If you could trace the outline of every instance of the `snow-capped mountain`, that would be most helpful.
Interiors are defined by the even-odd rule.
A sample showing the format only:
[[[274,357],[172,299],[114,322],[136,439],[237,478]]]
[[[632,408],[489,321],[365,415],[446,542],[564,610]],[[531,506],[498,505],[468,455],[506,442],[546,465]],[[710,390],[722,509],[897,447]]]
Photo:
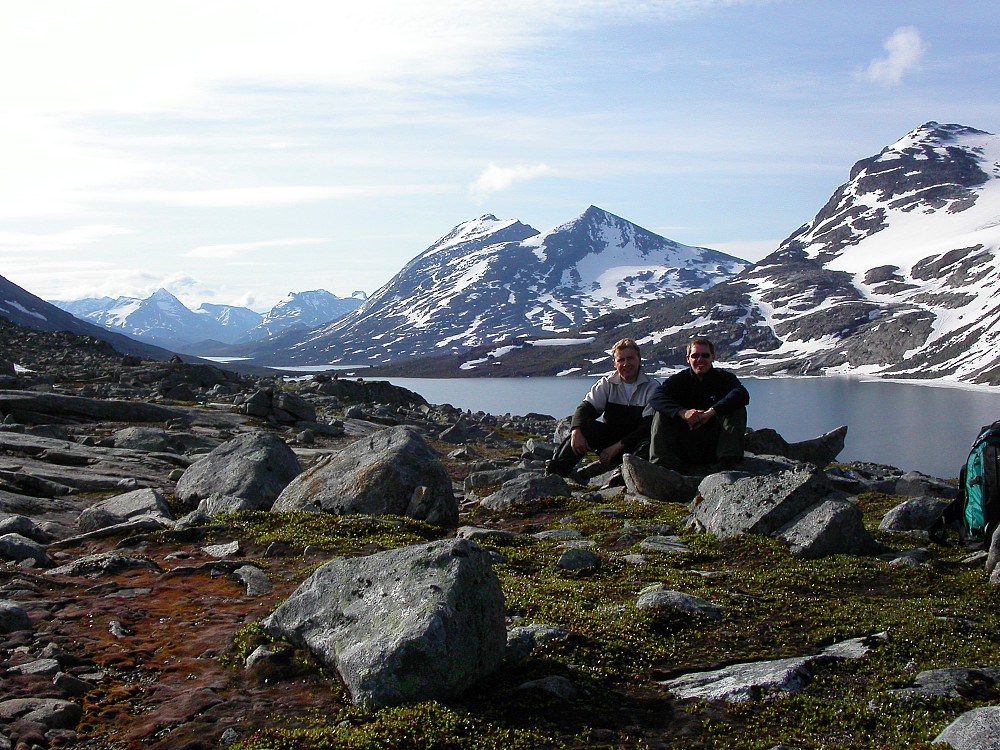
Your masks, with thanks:
[[[80,319],[66,311],[34,295],[3,277],[0,277],[0,316],[19,324],[31,328],[53,331],[66,331],[108,342],[119,352],[154,360],[168,360],[174,353],[155,346],[139,342],[119,333],[109,331],[91,323]]]
[[[342,317],[355,309],[365,301],[367,295],[362,291],[356,291],[349,297],[339,297],[325,290],[320,289],[296,293],[290,293],[259,320],[257,324],[246,329],[243,334],[235,339],[239,342],[255,341],[271,337],[293,328],[310,329]]]
[[[293,293],[264,315],[244,307],[204,303],[192,311],[166,289],[160,289],[146,299],[129,297],[109,298],[89,298],[71,301],[52,301],[55,306],[108,330],[120,332],[136,339],[175,350],[186,351],[197,349],[199,353],[206,353],[225,345],[265,338],[292,327],[309,328],[334,320],[360,305],[365,295],[362,291],[349,298],[340,298],[323,290]]]
[[[109,298],[88,299],[77,301],[53,301],[55,305],[83,319],[109,330],[123,333],[136,339],[175,350],[183,348],[187,344],[208,339],[231,342],[246,329],[241,327],[241,321],[247,320],[247,312],[251,317],[251,327],[260,322],[262,316],[247,309],[240,310],[222,305],[203,306],[199,311],[192,311],[167,290],[161,288],[145,299],[123,297],[113,300]]]
[[[601,315],[663,297],[678,297],[723,281],[749,265],[746,261],[709,249],[686,246],[660,236],[593,206],[575,219],[544,234],[516,220],[500,220],[490,214],[460,225],[419,255],[355,311],[334,322],[303,334],[281,337],[250,352],[258,361],[276,363],[380,363],[429,355],[458,353],[512,336],[548,334],[564,331]]]
[[[694,335],[708,335],[716,341],[727,366],[747,374],[859,374],[1000,384],[1000,137],[967,127],[927,122],[877,154],[855,164],[848,178],[811,222],[798,229],[768,257],[726,282],[686,298],[652,303],[602,317],[575,332],[578,344],[547,355],[539,372],[538,354],[519,346],[500,358],[511,370],[525,369],[532,360],[539,374],[591,371],[597,354],[607,350],[613,340],[627,334],[644,345],[644,358],[654,366],[681,365],[684,342]],[[485,361],[484,352],[473,353],[465,367],[476,369],[475,356]]]

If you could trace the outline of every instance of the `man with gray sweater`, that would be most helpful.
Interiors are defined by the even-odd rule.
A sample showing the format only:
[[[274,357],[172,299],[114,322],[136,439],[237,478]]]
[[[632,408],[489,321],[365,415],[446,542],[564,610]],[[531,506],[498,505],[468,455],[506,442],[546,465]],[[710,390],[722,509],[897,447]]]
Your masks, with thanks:
[[[546,472],[567,476],[583,456],[590,450],[596,451],[602,464],[613,466],[621,463],[622,454],[631,453],[647,456],[653,412],[648,402],[659,382],[642,372],[639,346],[632,339],[622,339],[613,345],[612,354],[615,371],[601,378],[593,387],[574,413],[569,436],[559,445],[552,460],[547,463]]]

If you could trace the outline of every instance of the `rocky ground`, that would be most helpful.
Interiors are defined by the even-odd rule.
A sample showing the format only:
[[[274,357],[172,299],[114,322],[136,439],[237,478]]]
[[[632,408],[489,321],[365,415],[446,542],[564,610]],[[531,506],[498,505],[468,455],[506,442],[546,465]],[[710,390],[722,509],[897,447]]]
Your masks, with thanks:
[[[624,487],[600,488],[609,477],[586,469],[563,485],[538,473],[559,426],[552,417],[473,414],[427,404],[415,394],[383,384],[324,378],[294,383],[179,363],[144,363],[68,335],[30,332],[0,323],[0,357],[32,370],[2,374],[0,454],[0,748],[70,748],[921,748],[940,736],[957,749],[997,742],[998,592],[986,554],[930,543],[926,527],[955,487],[946,481],[868,464],[836,465],[836,435],[796,447],[762,433],[742,473],[691,479],[628,461]],[[487,552],[503,597],[504,660],[462,693],[396,706],[358,705],[354,685],[314,651],[267,635],[262,623],[325,563],[456,539],[472,539]],[[222,447],[257,434],[278,438],[314,485],[361,440],[411,427],[443,466],[458,518],[450,521],[422,494],[408,493],[393,507],[386,479],[373,510],[333,510],[334,499],[313,496],[311,510],[290,510],[290,494],[263,490],[278,472],[272,462],[242,490],[198,490],[194,466]],[[198,481],[228,481],[227,469],[216,469]]]

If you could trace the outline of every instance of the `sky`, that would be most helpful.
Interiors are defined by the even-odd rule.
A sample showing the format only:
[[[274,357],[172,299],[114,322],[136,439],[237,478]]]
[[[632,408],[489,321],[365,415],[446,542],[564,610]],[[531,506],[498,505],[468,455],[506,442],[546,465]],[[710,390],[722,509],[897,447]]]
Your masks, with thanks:
[[[268,309],[289,293],[321,288],[341,296],[378,290],[408,262],[455,226],[485,214],[522,221],[543,232],[573,219],[593,204],[676,241],[758,260],[818,212],[853,166],[931,119],[1000,133],[1000,3],[992,0],[481,0],[230,0],[2,0],[0,37],[0,275],[47,300],[149,295],[163,286],[193,309],[203,302]]]

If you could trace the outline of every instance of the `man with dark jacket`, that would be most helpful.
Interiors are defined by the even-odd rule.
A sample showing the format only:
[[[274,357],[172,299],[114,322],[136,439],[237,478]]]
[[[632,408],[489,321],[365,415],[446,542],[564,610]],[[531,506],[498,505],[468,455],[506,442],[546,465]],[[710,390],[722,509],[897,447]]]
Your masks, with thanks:
[[[560,444],[546,468],[546,472],[567,476],[581,458],[590,450],[597,452],[602,463],[610,466],[620,463],[624,453],[639,453],[645,455],[648,450],[653,413],[648,401],[659,382],[642,372],[639,346],[632,339],[622,339],[613,346],[612,353],[615,372],[601,378],[593,387],[574,413],[569,436]]]
[[[651,399],[651,404],[656,413],[653,420],[650,455],[651,462],[668,469],[681,470],[694,465],[713,464],[734,465],[742,461],[747,420],[746,406],[750,403],[749,393],[732,372],[714,368],[715,352],[714,344],[707,339],[700,338],[690,341],[685,352],[689,367],[667,378],[656,390]]]

